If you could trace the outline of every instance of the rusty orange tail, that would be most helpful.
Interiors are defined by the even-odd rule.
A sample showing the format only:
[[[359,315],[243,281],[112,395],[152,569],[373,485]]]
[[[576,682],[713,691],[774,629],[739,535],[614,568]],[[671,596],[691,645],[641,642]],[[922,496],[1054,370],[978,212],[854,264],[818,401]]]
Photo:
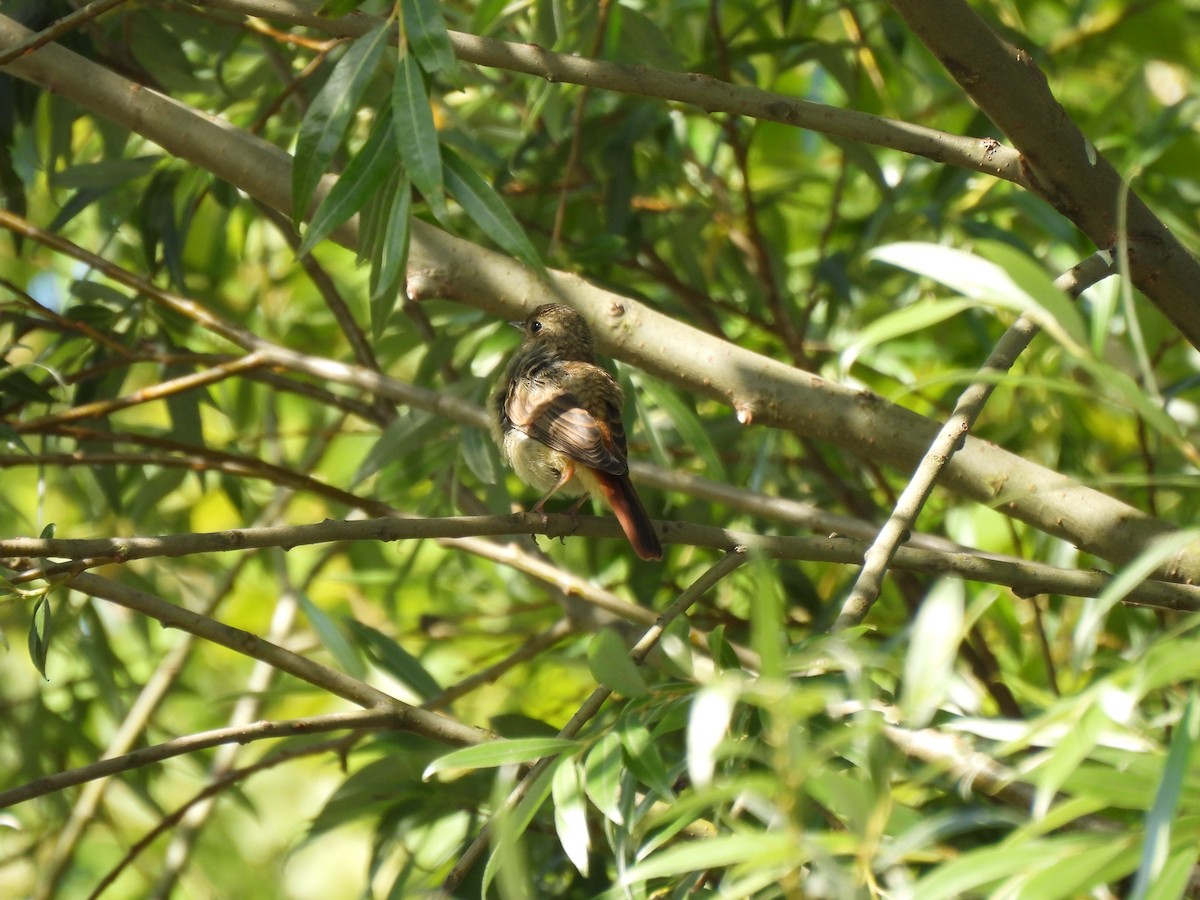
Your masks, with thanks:
[[[590,470],[593,478],[600,488],[601,498],[613,511],[637,555],[644,560],[662,560],[663,550],[653,525],[628,476],[614,475],[596,470]]]

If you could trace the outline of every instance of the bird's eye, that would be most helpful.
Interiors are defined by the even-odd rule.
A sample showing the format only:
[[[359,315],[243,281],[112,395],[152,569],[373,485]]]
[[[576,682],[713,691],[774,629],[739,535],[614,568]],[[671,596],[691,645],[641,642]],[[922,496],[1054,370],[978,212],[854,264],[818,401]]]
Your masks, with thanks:
[[[534,320],[530,325],[530,329],[531,333],[536,334],[541,331],[543,326],[541,320]]]

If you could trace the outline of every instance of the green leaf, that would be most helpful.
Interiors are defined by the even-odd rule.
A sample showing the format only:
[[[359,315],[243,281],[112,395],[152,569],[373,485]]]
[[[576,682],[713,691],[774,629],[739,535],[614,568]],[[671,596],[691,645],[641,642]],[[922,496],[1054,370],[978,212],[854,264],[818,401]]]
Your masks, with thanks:
[[[20,451],[28,456],[32,456],[32,452],[18,432],[6,423],[0,421],[0,446],[6,446]],[[0,389],[0,397],[3,397],[3,390]],[[4,381],[0,381],[0,388],[2,388]]]
[[[593,676],[597,682],[606,686],[626,697],[639,697],[648,694],[648,689],[640,671],[630,658],[628,649],[617,633],[610,628],[605,628],[595,634],[589,642],[588,651],[588,663]]]
[[[472,473],[484,484],[496,484],[500,479],[500,473],[497,463],[496,448],[489,435],[479,428],[465,428],[462,435],[461,449],[464,459]]]
[[[438,136],[421,70],[414,56],[402,51],[396,67],[392,96],[395,138],[401,160],[413,184],[421,191],[434,214],[441,220],[447,216],[444,197],[443,166]]]
[[[52,633],[52,611],[48,596],[42,596],[35,602],[28,637],[28,645],[30,656],[39,673],[48,681],[46,670],[47,657]]]
[[[543,267],[537,252],[524,231],[492,187],[448,147],[443,149],[443,159],[445,167],[445,182],[448,191],[477,226],[500,247],[529,266],[540,271]]]
[[[655,739],[647,728],[640,723],[631,723],[618,732],[627,758],[629,768],[636,777],[659,793],[664,798],[673,799],[675,794],[667,768]]]
[[[915,728],[922,727],[930,721],[948,692],[958,649],[963,637],[964,591],[962,581],[943,579],[936,583],[922,604],[914,624],[905,663],[901,707],[906,724]]]
[[[721,678],[705,686],[696,693],[692,701],[687,728],[687,759],[688,773],[697,788],[705,788],[712,784],[716,763],[716,752],[727,733],[739,694],[737,683],[727,678]]]
[[[147,176],[164,157],[156,155],[126,159],[110,159],[100,162],[74,165],[52,175],[52,180],[56,188],[71,188],[75,189],[107,192],[126,182]]]
[[[362,208],[368,199],[376,193],[395,166],[396,149],[390,109],[384,109],[376,119],[370,136],[350,161],[343,172],[315,211],[296,252],[296,256],[303,256],[330,233]]]
[[[554,805],[554,818],[557,835],[565,853],[580,874],[586,877],[588,873],[590,839],[582,781],[576,761],[570,757],[562,759],[557,767],[552,780],[552,797]]]
[[[314,99],[301,124],[297,140],[293,173],[293,222],[298,226],[305,217],[320,178],[327,171],[361,99],[366,87],[379,65],[386,45],[389,25],[385,22],[355,40],[336,65],[328,80]]]
[[[1069,729],[1063,733],[1050,753],[1049,760],[1037,771],[1036,788],[1032,812],[1035,819],[1045,817],[1059,789],[1094,749],[1110,722],[1102,704],[1094,703],[1086,706]]]
[[[1167,862],[1171,847],[1172,821],[1182,795],[1193,749],[1200,734],[1200,706],[1197,702],[1197,691],[1192,689],[1179,724],[1174,731],[1153,806],[1147,814],[1145,836],[1141,859],[1132,890],[1128,896],[1131,900],[1144,900],[1153,884],[1157,883]]]
[[[420,662],[392,638],[364,623],[351,618],[346,620],[350,629],[361,643],[370,659],[386,672],[410,688],[423,700],[427,700],[441,692],[441,687]]]
[[[405,276],[411,233],[412,194],[409,179],[402,176],[394,187],[380,234],[378,251],[374,259],[371,275],[370,293],[372,332],[377,341],[381,336],[393,310]]]
[[[693,453],[703,461],[707,477],[723,481],[728,477],[723,461],[694,410],[671,388],[653,378],[647,377],[636,377],[636,383],[660,410],[666,413],[680,436],[689,453]]]
[[[720,835],[710,839],[680,844],[651,856],[627,870],[620,879],[620,884],[628,886],[651,879],[737,865],[765,867],[790,860],[797,863],[801,854],[795,836],[784,831],[759,832]]]
[[[493,879],[499,877],[501,884],[498,892],[501,897],[529,897],[533,895],[526,855],[519,844],[536,814],[551,793],[553,776],[560,761],[546,769],[529,787],[524,797],[512,811],[502,810],[493,820],[495,824],[493,847],[483,874],[481,897],[489,897],[489,887]],[[498,806],[505,801],[498,789],[493,796],[493,804]],[[497,788],[509,788],[497,778]]]
[[[624,817],[620,808],[620,789],[622,770],[622,748],[619,736],[611,731],[603,735],[586,757],[584,787],[588,797],[600,812],[614,824],[624,825]]]
[[[345,673],[361,680],[365,674],[365,668],[361,659],[348,640],[332,619],[301,592],[298,596],[300,606],[326,650],[331,654]]]
[[[1002,265],[965,251],[946,246],[915,242],[902,242],[877,248],[869,254],[870,258],[888,263],[934,280],[972,300],[1008,309],[1019,314],[1027,313],[1048,333],[1075,353],[1086,352],[1086,332],[1080,314],[1065,293],[1053,286],[1053,282],[1031,262],[1010,249],[991,245],[990,252],[1003,261]]]
[[[933,325],[953,317],[964,311],[973,307],[974,303],[961,299],[933,299],[917,301],[871,321],[862,329],[852,333],[854,339],[840,352],[838,361],[842,372],[849,372],[863,351],[907,335],[922,332]]]
[[[402,0],[401,7],[405,31],[409,46],[416,55],[424,71],[431,75],[441,72],[452,72],[456,65],[456,59],[439,0]]]
[[[557,755],[575,750],[579,745],[574,741],[557,738],[524,738],[513,740],[501,740],[453,751],[431,762],[422,775],[424,781],[439,773],[458,773],[483,768],[490,768],[536,761],[544,757]]]
[[[209,399],[207,389],[202,389],[183,392],[172,392],[166,398],[166,404],[170,418],[172,438],[199,447],[205,447],[200,409],[200,402]],[[163,367],[163,379],[168,380],[193,374],[195,370],[193,366],[186,364],[172,363]]]
[[[1200,538],[1200,529],[1189,529],[1164,535],[1151,543],[1117,573],[1096,598],[1083,601],[1083,608],[1078,621],[1072,630],[1072,664],[1079,672],[1093,656],[1104,621],[1111,609],[1185,547]]]

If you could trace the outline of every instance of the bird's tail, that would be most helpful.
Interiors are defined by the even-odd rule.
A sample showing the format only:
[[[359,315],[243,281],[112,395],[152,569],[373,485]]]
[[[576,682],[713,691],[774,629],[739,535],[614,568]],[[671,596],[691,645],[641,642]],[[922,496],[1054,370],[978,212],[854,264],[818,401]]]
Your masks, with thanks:
[[[637,555],[644,560],[662,560],[663,550],[653,525],[628,476],[614,475],[593,469],[591,473],[598,485],[602,498],[614,513]]]

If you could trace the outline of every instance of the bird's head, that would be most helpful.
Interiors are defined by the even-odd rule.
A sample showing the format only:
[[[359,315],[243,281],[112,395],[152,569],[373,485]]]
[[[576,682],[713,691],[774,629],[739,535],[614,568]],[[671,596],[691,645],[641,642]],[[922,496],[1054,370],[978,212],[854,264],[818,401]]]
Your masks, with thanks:
[[[579,312],[561,304],[545,304],[538,307],[522,322],[511,323],[522,330],[524,347],[542,349],[551,353],[563,360],[594,361],[594,341],[586,320]]]

